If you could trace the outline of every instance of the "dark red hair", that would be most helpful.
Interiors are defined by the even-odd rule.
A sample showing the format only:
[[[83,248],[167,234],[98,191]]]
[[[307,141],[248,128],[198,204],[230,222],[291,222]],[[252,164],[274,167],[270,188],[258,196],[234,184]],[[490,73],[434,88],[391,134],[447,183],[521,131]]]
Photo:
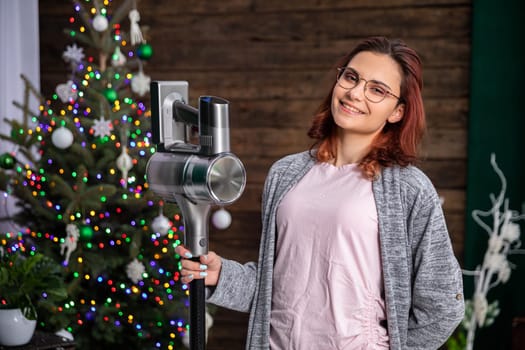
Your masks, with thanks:
[[[398,123],[387,123],[372,143],[370,151],[361,161],[359,166],[370,180],[380,173],[380,168],[395,165],[405,166],[414,162],[417,158],[417,151],[426,127],[424,107],[422,97],[422,67],[420,58],[414,50],[408,47],[405,43],[398,39],[392,40],[382,37],[372,37],[362,41],[349,53],[339,61],[337,67],[345,67],[358,53],[366,51],[388,55],[401,67],[402,77],[399,104],[404,104],[404,116]],[[327,161],[336,157],[336,132],[337,128],[331,112],[331,105],[333,89],[336,83],[335,78],[331,91],[319,107],[307,135],[316,140],[312,148],[317,148],[316,157],[318,161]]]

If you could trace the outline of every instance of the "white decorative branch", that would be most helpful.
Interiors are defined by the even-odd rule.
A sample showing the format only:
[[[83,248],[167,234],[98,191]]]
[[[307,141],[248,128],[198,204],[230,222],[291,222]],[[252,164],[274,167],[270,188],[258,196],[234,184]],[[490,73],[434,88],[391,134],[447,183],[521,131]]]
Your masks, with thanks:
[[[501,182],[501,189],[497,197],[490,193],[492,205],[491,209],[487,211],[477,210],[472,210],[472,216],[475,222],[489,234],[487,249],[482,264],[477,266],[475,271],[463,271],[464,275],[474,276],[474,291],[472,300],[466,302],[472,303],[472,313],[466,315],[463,325],[467,331],[467,339],[466,350],[472,350],[475,336],[476,329],[490,325],[499,312],[497,301],[489,305],[487,299],[488,291],[501,283],[505,283],[509,280],[513,266],[506,257],[511,254],[525,254],[525,250],[521,249],[520,232],[520,227],[517,221],[525,219],[525,215],[509,209],[509,203],[505,196],[507,188],[507,182],[503,173],[497,164],[495,155],[491,154],[490,162]],[[482,218],[492,217],[492,225],[487,224]]]

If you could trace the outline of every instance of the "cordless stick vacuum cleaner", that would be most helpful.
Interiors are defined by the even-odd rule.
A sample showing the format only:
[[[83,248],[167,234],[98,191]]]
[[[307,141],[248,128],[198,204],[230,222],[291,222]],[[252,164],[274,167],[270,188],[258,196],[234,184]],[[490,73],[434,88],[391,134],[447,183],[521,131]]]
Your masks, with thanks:
[[[157,151],[150,159],[147,165],[147,179],[151,190],[168,202],[176,202],[182,213],[185,230],[185,245],[192,252],[194,261],[199,261],[199,257],[208,253],[208,225],[211,205],[223,206],[230,204],[239,198],[245,188],[246,174],[244,166],[238,158],[230,152],[229,125],[229,101],[218,97],[200,96],[198,109],[188,105],[188,81],[152,81],[150,90],[151,96],[152,127],[153,141],[157,147]],[[206,338],[205,311],[205,287],[203,279],[196,279],[189,283],[190,297],[190,350],[205,350]],[[192,140],[192,131],[198,127],[198,140]]]

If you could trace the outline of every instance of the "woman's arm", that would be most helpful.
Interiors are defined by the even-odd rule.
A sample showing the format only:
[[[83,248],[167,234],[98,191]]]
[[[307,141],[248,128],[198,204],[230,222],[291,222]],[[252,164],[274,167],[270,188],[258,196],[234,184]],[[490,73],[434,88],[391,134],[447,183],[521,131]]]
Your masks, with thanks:
[[[237,262],[222,258],[212,251],[207,254],[200,257],[200,261],[191,260],[192,256],[190,251],[186,249],[182,244],[176,248],[176,253],[181,256],[182,267],[181,271],[181,283],[189,283],[195,279],[204,279],[207,287],[208,295],[206,302],[234,310],[248,312],[252,301],[255,289],[256,271],[256,264],[252,262],[243,265]]]
[[[256,273],[257,267],[256,263],[252,262],[241,264],[235,261],[222,258],[222,267],[217,286],[210,289],[211,294],[208,297],[206,301],[213,304],[230,309],[243,312],[249,312],[255,292],[256,280]]]

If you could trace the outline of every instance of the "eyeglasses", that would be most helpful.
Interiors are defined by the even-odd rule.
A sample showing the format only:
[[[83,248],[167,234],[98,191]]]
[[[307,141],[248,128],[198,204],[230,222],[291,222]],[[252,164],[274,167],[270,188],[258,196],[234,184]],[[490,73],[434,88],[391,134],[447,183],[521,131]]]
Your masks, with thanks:
[[[372,80],[369,81],[362,78],[359,75],[354,69],[347,67],[341,67],[337,69],[337,84],[344,89],[349,90],[354,88],[358,85],[361,80],[365,80],[364,91],[364,95],[369,101],[374,103],[378,103],[382,101],[389,95],[399,100],[400,98],[387,90],[387,86],[380,82]]]

